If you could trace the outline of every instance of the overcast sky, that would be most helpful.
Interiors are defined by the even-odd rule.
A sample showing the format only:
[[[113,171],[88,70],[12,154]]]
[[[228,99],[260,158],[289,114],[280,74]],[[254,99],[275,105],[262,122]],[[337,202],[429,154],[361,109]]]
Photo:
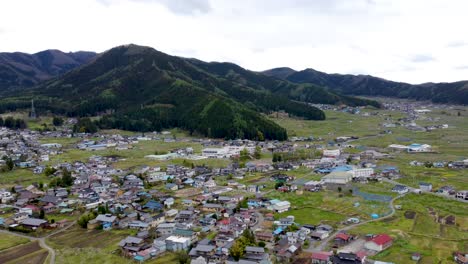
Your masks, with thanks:
[[[297,70],[310,68],[331,73],[369,74],[393,80],[414,83],[468,80],[468,0],[439,1],[425,0],[212,0],[0,0],[0,51],[10,52],[19,51],[31,53],[52,48],[67,51],[87,50],[101,52],[119,45],[131,43],[150,46],[169,54],[196,58],[207,61],[230,61],[252,70],[265,70],[270,68],[287,66]]]

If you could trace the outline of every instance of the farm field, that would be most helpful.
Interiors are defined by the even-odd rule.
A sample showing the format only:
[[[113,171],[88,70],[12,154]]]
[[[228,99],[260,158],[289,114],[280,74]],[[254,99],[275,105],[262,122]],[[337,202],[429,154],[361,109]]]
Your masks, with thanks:
[[[47,239],[47,243],[57,251],[56,263],[75,264],[97,263],[114,264],[123,264],[131,262],[130,260],[119,255],[118,243],[124,238],[132,233],[132,231],[124,230],[126,231],[113,230],[109,231],[95,230],[90,230],[82,229],[77,226],[62,233],[53,236]],[[145,263],[153,264],[172,263],[176,262],[176,255],[172,253],[167,253],[155,259],[145,261]]]
[[[375,214],[384,215],[389,213],[388,203],[380,202],[367,201],[360,197],[354,196],[349,193],[340,194],[330,191],[324,191],[320,192],[304,192],[301,196],[294,193],[283,193],[273,192],[268,194],[268,197],[271,198],[290,201],[292,208],[290,211],[274,215],[276,219],[282,218],[291,215],[295,216],[295,221],[301,224],[311,224],[315,225],[320,223],[332,225],[336,227],[341,226],[341,222],[351,217],[356,217],[362,220],[370,219],[371,214]],[[357,202],[360,206],[354,206]]]
[[[397,211],[395,216],[386,220],[367,224],[357,227],[350,232],[359,235],[386,233],[393,235],[396,239],[393,246],[389,249],[382,252],[374,258],[384,261],[391,261],[397,263],[415,263],[411,261],[411,254],[416,252],[423,255],[422,263],[450,263],[451,252],[458,250],[463,251],[468,250],[468,212],[464,203],[443,199],[429,195],[422,195],[410,194],[396,201],[396,204],[402,205],[402,209]],[[444,219],[449,215],[455,217],[455,222],[443,224],[436,219]]]
[[[30,240],[28,239],[15,236],[7,234],[1,234],[0,237],[0,251],[2,251],[10,248],[16,246],[24,244],[29,242]]]
[[[36,241],[25,244],[19,245],[0,252],[0,263],[23,263],[40,264],[44,263],[45,259],[47,258],[48,254],[47,250],[41,248],[38,242]]]
[[[117,245],[119,241],[127,236],[130,232],[125,232],[113,231],[107,232],[96,230],[89,231],[78,227],[74,227],[66,231],[53,236],[47,239],[47,243],[56,250],[57,255],[56,258],[57,263],[127,263],[125,259],[114,253],[118,247]]]

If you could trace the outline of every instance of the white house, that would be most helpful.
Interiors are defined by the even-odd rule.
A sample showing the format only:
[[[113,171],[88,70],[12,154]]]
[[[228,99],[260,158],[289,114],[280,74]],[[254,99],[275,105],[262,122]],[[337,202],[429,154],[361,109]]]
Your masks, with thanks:
[[[224,146],[226,147],[218,148],[206,148],[202,150],[202,156],[210,158],[229,158],[231,157],[240,155],[241,151],[245,149],[251,154],[254,153],[255,149],[254,147],[244,146]]]
[[[411,153],[420,152],[428,152],[432,151],[432,149],[431,145],[425,144],[418,144],[414,143],[414,144],[409,145],[407,151]]]
[[[340,149],[336,149],[330,150],[324,149],[323,152],[323,157],[328,157],[335,158],[340,156]]]
[[[432,191],[432,184],[430,183],[420,182],[419,185],[420,190],[425,192],[429,192]]]
[[[166,241],[166,247],[167,251],[174,251],[187,250],[191,244],[191,238],[189,237],[173,236],[169,236],[171,237],[166,238],[165,243]]]
[[[228,154],[228,150],[225,148],[206,148],[202,150],[202,156],[210,158],[229,158]]]

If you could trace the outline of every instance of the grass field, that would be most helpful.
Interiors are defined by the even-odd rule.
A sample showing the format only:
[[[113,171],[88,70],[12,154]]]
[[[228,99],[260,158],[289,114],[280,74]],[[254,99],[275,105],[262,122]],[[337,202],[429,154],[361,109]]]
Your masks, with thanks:
[[[127,232],[111,231],[109,232],[94,230],[89,231],[78,227],[75,227],[71,229],[53,236],[47,239],[47,243],[52,247],[57,250],[57,263],[126,263],[125,259],[118,255],[113,253],[117,248],[117,243],[131,233]]]
[[[0,187],[7,188],[20,184],[20,185],[27,186],[32,183],[35,182],[39,183],[40,182],[46,183],[50,180],[43,174],[34,174],[31,170],[25,169],[19,169],[15,168],[14,170],[8,172],[4,172],[0,173]]]
[[[326,116],[326,120],[322,121],[313,121],[288,118],[270,118],[274,121],[288,130],[288,135],[293,136],[313,136],[316,138],[321,137],[325,140],[331,140],[339,136],[358,136],[375,135],[381,130],[378,125],[384,118],[380,116],[364,116],[332,111],[325,111]]]
[[[410,258],[412,253],[417,252],[423,254],[423,259],[422,263],[448,263],[452,252],[457,250],[464,251],[468,250],[468,229],[465,223],[468,221],[468,210],[466,210],[466,204],[455,201],[443,199],[429,195],[420,195],[410,194],[396,202],[402,205],[402,210],[398,210],[395,216],[389,219],[382,221],[370,223],[356,228],[350,232],[363,235],[367,234],[386,233],[390,234],[396,239],[394,245],[389,249],[377,255],[375,258],[379,260],[390,261],[397,263],[413,263]],[[436,222],[435,218],[431,216],[429,207],[440,216],[453,215],[456,217],[456,225],[445,225]],[[413,219],[407,218],[404,213],[408,211],[412,211],[416,214]]]
[[[11,235],[5,234],[1,234],[0,239],[0,251],[3,250],[16,246],[30,242],[29,241],[29,239],[19,237]]]
[[[329,191],[324,191],[320,192],[304,192],[301,196],[294,193],[285,193],[273,192],[268,194],[268,198],[273,198],[290,201],[291,205],[291,210],[286,212],[274,215],[276,219],[291,215],[295,216],[296,222],[302,224],[311,224],[326,223],[335,226],[339,226],[341,222],[351,217],[357,217],[363,220],[370,219],[371,214],[375,213],[382,215],[389,213],[389,208],[387,203],[379,202],[366,201],[360,197],[353,196],[348,193],[338,194],[340,193]],[[355,203],[360,203],[359,207],[354,206]]]

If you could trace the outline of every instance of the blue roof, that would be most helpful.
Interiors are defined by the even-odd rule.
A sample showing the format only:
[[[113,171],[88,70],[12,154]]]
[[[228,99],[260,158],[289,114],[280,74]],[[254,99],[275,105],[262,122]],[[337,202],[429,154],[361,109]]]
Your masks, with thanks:
[[[277,235],[283,232],[283,229],[279,227],[272,233],[275,235]]]
[[[414,143],[408,146],[411,147],[420,147],[421,145],[422,144]]]
[[[150,201],[146,203],[143,207],[146,208],[153,210],[158,209],[162,209],[163,207],[160,203],[153,200],[150,200]]]
[[[142,256],[136,256],[135,255],[134,260],[140,261],[144,261],[144,257]]]
[[[281,201],[277,199],[273,199],[269,201],[271,204],[275,204]]]
[[[384,170],[397,170],[398,168],[394,166],[382,166],[377,169]]]
[[[332,169],[333,172],[342,171],[351,171],[352,169],[352,167],[347,165],[342,165],[344,166],[338,166]]]
[[[323,169],[319,169],[315,171],[322,173],[327,173],[331,172],[331,170],[327,168]]]

